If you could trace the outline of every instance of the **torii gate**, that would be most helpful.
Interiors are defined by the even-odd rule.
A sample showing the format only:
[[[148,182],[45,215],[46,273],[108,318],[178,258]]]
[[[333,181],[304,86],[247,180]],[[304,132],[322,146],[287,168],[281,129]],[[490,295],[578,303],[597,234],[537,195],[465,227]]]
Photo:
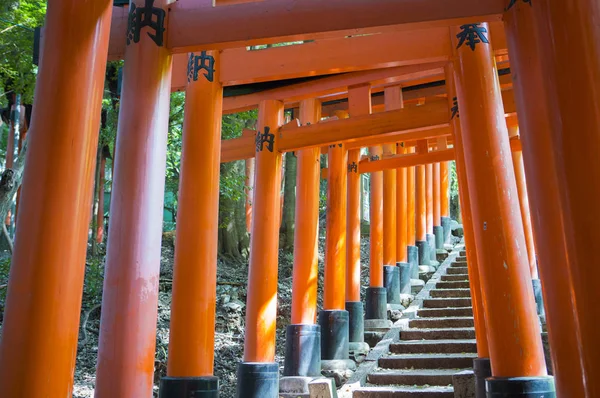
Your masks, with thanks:
[[[218,383],[212,375],[216,225],[223,85],[314,75],[446,62],[447,108],[426,102],[427,116],[451,131],[461,188],[472,279],[479,279],[480,290],[472,285],[475,304],[479,358],[490,358],[493,378],[487,380],[489,392],[547,383],[531,286],[531,272],[522,221],[516,212],[518,194],[492,45],[505,39],[513,73],[516,109],[521,122],[524,163],[532,208],[533,230],[540,259],[558,392],[567,396],[596,396],[600,387],[597,357],[600,353],[595,260],[589,248],[600,239],[596,224],[600,211],[588,201],[600,194],[598,160],[600,117],[600,92],[593,84],[600,80],[599,9],[595,1],[466,0],[448,5],[446,1],[344,0],[270,0],[240,4],[236,1],[132,0],[129,9],[113,9],[111,1],[54,0],[49,3],[26,174],[24,179],[0,354],[0,388],[3,396],[67,396],[71,394],[83,276],[91,182],[106,60],[124,57],[125,67],[115,169],[114,192],[103,303],[96,397],[151,396],[168,102],[170,90],[186,88],[185,143],[178,231],[168,376],[163,383],[166,392],[189,388],[214,393]],[[347,89],[359,97],[350,101],[350,119],[289,129],[282,126],[283,98],[265,99],[245,106],[258,106],[260,139],[255,145],[256,170],[253,231],[244,357],[239,369],[239,396],[270,396],[277,389],[278,369],[274,361],[278,203],[281,150],[298,149],[311,165],[301,173],[307,183],[315,179],[314,158],[323,142],[302,135],[306,132],[327,132],[332,143],[349,139],[330,126],[345,128],[375,121],[394,124],[375,135],[392,134],[422,128],[426,119],[420,110],[401,109],[370,115],[366,92],[371,88],[358,85]],[[346,156],[359,160],[343,144],[330,148],[329,193],[328,237],[346,235],[345,191],[356,192],[347,177]],[[328,254],[324,315],[320,315],[321,326],[345,320],[345,289],[331,291],[332,281],[345,282],[345,250],[338,248],[337,254]],[[172,76],[173,55],[191,52],[202,59],[199,79],[194,72],[186,84],[173,87],[185,70]],[[246,53],[245,45],[316,39],[315,48],[338,50],[329,57],[315,57],[310,45]],[[303,123],[319,121],[316,101],[299,99]],[[303,307],[300,322],[314,325],[314,289]],[[423,213],[423,166],[419,165],[416,200]],[[366,51],[376,51],[378,42],[398,51],[382,51],[376,59],[364,55]],[[417,153],[424,157],[430,137],[417,137]],[[283,54],[291,63],[279,69],[270,54]],[[506,37],[492,28],[503,18]],[[423,219],[419,216],[418,239],[423,239]],[[460,118],[450,116],[454,107],[460,107]],[[390,108],[402,107],[397,100]]]

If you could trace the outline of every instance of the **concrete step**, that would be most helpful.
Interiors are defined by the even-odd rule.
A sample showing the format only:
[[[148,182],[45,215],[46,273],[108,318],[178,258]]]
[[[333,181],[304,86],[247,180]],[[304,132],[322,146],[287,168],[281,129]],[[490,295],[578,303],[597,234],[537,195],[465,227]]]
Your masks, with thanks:
[[[425,318],[421,318],[413,319],[409,321],[409,328],[426,329],[449,328],[455,328],[474,327],[474,321],[473,317],[446,317],[434,318],[429,317]]]
[[[455,275],[459,274],[464,275],[468,275],[468,268],[466,267],[460,267],[456,266],[458,267],[451,267],[447,268],[447,274],[450,275]]]
[[[435,288],[438,289],[469,289],[470,285],[469,281],[439,281],[438,283],[437,281]]]
[[[402,369],[400,370],[382,370],[372,373],[367,376],[367,381],[372,384],[379,385],[414,385],[447,386],[452,384],[452,376],[458,371],[455,369]]]
[[[405,386],[383,387],[376,387],[371,386],[367,387],[361,387],[353,392],[353,398],[454,398],[454,391],[452,386],[435,386],[431,387],[417,386]]]
[[[436,340],[459,339],[475,339],[475,332],[474,327],[465,327],[459,328],[453,327],[455,328],[443,328],[421,329],[411,329],[400,331],[400,340]]]
[[[459,253],[460,255],[456,257],[455,261],[460,262],[465,262],[467,261],[467,257],[462,255],[462,254]]]
[[[394,354],[439,353],[477,353],[476,340],[474,339],[466,339],[462,340],[458,339],[453,339],[451,340],[434,340],[401,341],[390,345],[390,352]]]
[[[429,299],[423,299],[423,307],[428,308],[438,308],[459,307],[471,307],[471,298],[431,298]]]
[[[425,369],[448,369],[467,368],[472,367],[473,361],[477,356],[474,354],[456,353],[458,354],[398,354],[382,357],[378,360],[378,367],[386,369],[402,369],[406,368]]]
[[[459,253],[459,257],[460,256],[466,257],[467,254],[465,250],[461,250]]]
[[[430,296],[434,298],[470,298],[470,293],[471,295],[470,289],[434,289],[430,291]]]
[[[418,317],[424,318],[451,317],[473,317],[473,312],[472,307],[459,307],[455,308],[429,308],[419,309],[417,313]]]
[[[441,281],[469,281],[468,274],[450,274],[448,275],[442,275],[441,277]]]
[[[450,267],[466,267],[468,266],[466,261],[455,261],[451,263]]]

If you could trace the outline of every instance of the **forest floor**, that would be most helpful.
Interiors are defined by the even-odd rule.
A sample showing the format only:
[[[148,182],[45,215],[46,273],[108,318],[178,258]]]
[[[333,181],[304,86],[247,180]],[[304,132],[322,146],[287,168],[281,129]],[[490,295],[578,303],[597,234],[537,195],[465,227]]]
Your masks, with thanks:
[[[221,386],[221,398],[235,397],[236,366],[242,358],[244,338],[246,290],[248,270],[247,260],[232,260],[218,259],[216,328],[215,347],[215,375],[219,377]],[[81,318],[81,327],[77,357],[73,398],[89,398],[94,397],[95,371],[98,349],[98,337],[100,322],[100,308],[102,289],[102,276],[104,272],[104,255],[88,256],[86,267],[86,278]],[[163,239],[159,295],[155,367],[155,396],[157,396],[159,379],[166,373],[169,334],[170,312],[174,249],[172,239]],[[276,361],[280,362],[280,369],[283,370],[283,359],[285,347],[285,331],[291,316],[292,274],[293,254],[280,251],[279,260],[277,335]],[[363,238],[361,249],[363,286],[368,286],[368,255],[369,245],[368,238]],[[323,278],[323,249],[324,239],[320,239],[319,252],[319,310],[321,305]],[[0,280],[0,285],[7,282]],[[2,304],[5,297],[0,297]]]

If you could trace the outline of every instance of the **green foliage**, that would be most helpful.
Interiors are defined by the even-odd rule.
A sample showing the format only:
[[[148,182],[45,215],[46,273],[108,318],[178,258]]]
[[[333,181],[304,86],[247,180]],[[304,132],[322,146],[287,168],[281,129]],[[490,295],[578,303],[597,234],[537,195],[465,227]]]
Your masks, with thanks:
[[[3,307],[6,297],[7,290],[5,286],[8,284],[9,275],[11,262],[11,257],[0,260],[0,288],[0,303],[0,307]]]
[[[456,168],[456,164],[453,160],[451,163],[450,161],[450,195],[452,199],[453,199],[457,198],[459,194],[458,187],[458,180]]]
[[[4,92],[22,93],[22,102],[32,104],[37,68],[33,63],[33,52],[34,28],[38,27],[43,25],[46,11],[46,0],[5,0],[4,4],[0,6],[0,78],[4,87]]]
[[[84,285],[84,302],[88,303],[98,302],[101,300],[102,294],[104,275],[104,268],[102,262],[102,256],[94,257],[89,256],[86,262],[86,267]]]

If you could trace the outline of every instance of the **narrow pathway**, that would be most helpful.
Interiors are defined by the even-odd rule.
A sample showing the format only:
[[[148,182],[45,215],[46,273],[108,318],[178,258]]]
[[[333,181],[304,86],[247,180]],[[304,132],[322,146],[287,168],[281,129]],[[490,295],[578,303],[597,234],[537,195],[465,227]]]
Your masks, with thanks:
[[[366,386],[354,391],[353,398],[400,398],[404,397],[421,398],[454,397],[452,378],[454,374],[466,369],[472,369],[472,363],[476,355],[476,347],[474,325],[471,303],[466,261],[466,257],[458,257],[446,270],[446,274],[441,276],[434,289],[430,290],[430,297],[423,300],[423,308],[418,310],[416,318],[409,321],[409,329],[400,332],[400,342],[390,345],[390,353],[380,358],[376,370],[368,375]]]

